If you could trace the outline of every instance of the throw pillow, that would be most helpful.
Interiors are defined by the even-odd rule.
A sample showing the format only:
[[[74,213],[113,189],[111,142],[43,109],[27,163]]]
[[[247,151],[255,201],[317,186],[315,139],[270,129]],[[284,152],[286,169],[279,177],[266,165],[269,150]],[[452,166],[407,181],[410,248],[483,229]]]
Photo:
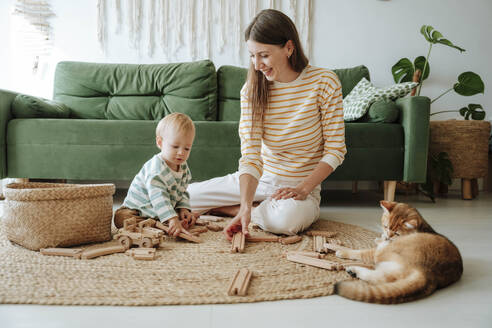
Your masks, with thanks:
[[[14,99],[11,107],[13,116],[16,118],[68,118],[70,115],[70,108],[62,103],[55,101],[22,94],[18,94]]]
[[[407,82],[385,87],[379,89],[373,86],[370,82],[363,78],[344,100],[343,102],[344,108],[344,121],[353,121],[362,117],[367,111],[370,105],[376,101],[384,99],[395,100],[404,96],[411,92],[412,89],[419,84],[415,82]]]
[[[356,86],[352,90],[343,100],[344,121],[352,121],[357,119],[363,116],[366,112],[371,103],[376,100],[374,96],[376,89],[366,78],[362,78]]]
[[[395,102],[391,100],[387,99],[383,99],[375,102],[371,104],[367,112],[361,119],[357,120],[357,122],[382,123],[393,123],[398,119],[399,115],[399,109]]]

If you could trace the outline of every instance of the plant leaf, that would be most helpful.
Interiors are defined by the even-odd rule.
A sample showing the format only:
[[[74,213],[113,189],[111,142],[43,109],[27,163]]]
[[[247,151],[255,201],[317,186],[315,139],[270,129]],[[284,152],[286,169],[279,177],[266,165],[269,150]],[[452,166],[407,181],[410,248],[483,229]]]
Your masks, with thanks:
[[[428,78],[428,77],[430,73],[430,66],[428,62],[424,73],[424,68],[426,59],[424,56],[420,56],[415,59],[414,64],[415,70],[420,69],[422,73],[423,72],[421,80],[422,81]]]
[[[482,80],[478,74],[471,72],[464,72],[458,76],[458,82],[452,88],[459,94],[465,96],[471,96],[480,93],[484,94],[484,84]]]
[[[393,65],[391,70],[395,83],[407,82],[411,82],[413,77],[414,71],[414,67],[410,60],[407,58],[402,58],[394,65]]]
[[[460,109],[459,111],[460,115],[464,117],[465,120],[469,120],[471,115],[472,120],[482,120],[484,119],[486,114],[483,108],[480,104],[469,104],[468,106]]]
[[[428,25],[423,25],[421,28],[420,33],[425,37],[428,42],[435,44],[437,43],[445,45],[456,49],[462,52],[466,51],[466,50],[460,47],[455,45],[450,41],[447,39],[445,39],[441,33],[433,28],[432,26]]]

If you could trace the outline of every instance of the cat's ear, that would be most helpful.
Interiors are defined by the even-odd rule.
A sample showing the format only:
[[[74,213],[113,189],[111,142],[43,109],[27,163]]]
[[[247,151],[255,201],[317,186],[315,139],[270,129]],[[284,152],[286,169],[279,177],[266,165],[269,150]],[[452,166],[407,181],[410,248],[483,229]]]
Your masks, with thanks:
[[[391,202],[383,200],[381,202],[380,200],[380,205],[384,212],[384,213],[389,214],[396,204],[396,202]]]
[[[418,224],[418,223],[416,219],[413,219],[406,221],[404,224],[407,229],[413,230],[417,228]]]

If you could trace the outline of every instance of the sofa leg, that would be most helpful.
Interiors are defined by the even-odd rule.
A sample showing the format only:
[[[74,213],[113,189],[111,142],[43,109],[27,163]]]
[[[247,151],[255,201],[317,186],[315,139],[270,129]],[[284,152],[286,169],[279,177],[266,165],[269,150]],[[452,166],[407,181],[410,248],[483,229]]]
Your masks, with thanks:
[[[356,194],[358,191],[358,181],[352,181],[352,194]]]
[[[461,181],[461,195],[463,200],[472,200],[474,197],[473,192],[472,179],[466,179],[462,178]]]
[[[384,200],[389,201],[394,201],[395,197],[396,184],[397,182],[396,180],[392,180],[390,181],[384,181]]]

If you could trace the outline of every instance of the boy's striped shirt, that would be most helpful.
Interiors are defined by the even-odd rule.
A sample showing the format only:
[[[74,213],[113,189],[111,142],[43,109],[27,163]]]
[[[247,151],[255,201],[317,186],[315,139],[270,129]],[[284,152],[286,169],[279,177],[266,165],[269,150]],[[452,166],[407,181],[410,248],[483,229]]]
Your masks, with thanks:
[[[289,179],[301,179],[307,177],[315,168],[320,160],[325,162],[335,169],[343,162],[346,153],[341,84],[336,74],[329,70],[315,67],[308,65],[294,81],[288,83],[272,82],[269,87],[269,107],[264,113],[262,126],[256,125],[254,131],[251,130],[252,122],[252,109],[247,98],[246,83],[241,89],[241,115],[239,129],[242,156],[240,160],[239,174],[248,173],[258,179],[266,172]]]
[[[182,208],[190,209],[189,199],[189,195],[186,189],[191,180],[191,173],[186,163],[180,165],[179,172],[172,171],[158,153],[143,165],[143,166],[130,185],[127,195],[124,201],[123,206],[141,211],[142,216],[153,218],[157,218],[162,222],[178,215],[175,209]]]

